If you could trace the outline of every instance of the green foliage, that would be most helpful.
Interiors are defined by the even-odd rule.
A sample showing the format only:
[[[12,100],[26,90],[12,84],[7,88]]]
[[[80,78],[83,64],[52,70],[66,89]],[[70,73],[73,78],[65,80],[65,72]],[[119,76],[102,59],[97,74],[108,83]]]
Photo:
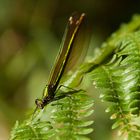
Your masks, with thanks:
[[[95,86],[101,90],[101,94],[100,97],[102,101],[106,101],[110,103],[110,106],[105,111],[112,113],[111,118],[115,120],[115,121],[112,127],[113,129],[118,128],[120,133],[119,134],[125,137],[123,139],[134,140],[140,140],[140,127],[139,123],[140,119],[139,117],[140,109],[140,16],[136,15],[131,22],[127,24],[121,26],[121,28],[116,32],[104,43],[100,49],[100,53],[96,55],[92,61],[84,64],[73,75],[66,83],[65,85],[72,87],[75,87],[78,81],[76,80],[88,72]],[[11,140],[22,139],[53,139],[60,140],[73,139],[71,140],[80,139],[90,139],[86,136],[93,130],[89,127],[94,121],[85,119],[93,113],[92,107],[93,105],[93,100],[83,92],[79,91],[78,92],[66,97],[66,98],[56,101],[47,106],[44,111],[38,111],[33,118],[33,120],[29,119],[21,124],[17,123],[12,131],[11,136]],[[64,93],[68,95],[70,93]]]
[[[113,53],[110,56],[106,61],[97,68],[93,70],[90,74],[94,81],[95,86],[100,88],[102,92],[100,96],[103,101],[105,101],[110,102],[110,106],[106,109],[106,112],[111,112],[112,114],[111,119],[115,119],[116,120],[112,127],[114,129],[118,127],[119,127],[121,136],[123,133],[126,140],[127,139],[131,139],[135,140],[140,139],[140,126],[137,121],[140,111],[140,31],[138,27],[132,28],[135,30],[128,30],[130,26],[135,25],[133,20],[132,24],[128,24],[128,26],[124,27],[119,31],[123,33],[122,34],[118,32],[117,33],[115,39],[109,40],[109,42],[111,42],[114,47]],[[140,22],[140,16],[139,18],[138,22],[139,20]]]
[[[78,93],[73,93],[67,97],[54,102],[46,107],[44,110],[38,110],[33,118],[30,119],[20,124],[17,122],[11,134],[11,140],[17,140],[22,139],[20,140],[29,139],[38,139],[42,140],[45,139],[49,140],[53,139],[60,140],[58,139],[65,140],[69,139],[73,140],[80,139],[84,140],[88,140],[89,138],[84,135],[86,135],[92,132],[93,128],[89,127],[93,122],[94,121],[85,119],[93,113],[92,107],[93,105],[93,99],[83,93],[83,91],[78,91]]]

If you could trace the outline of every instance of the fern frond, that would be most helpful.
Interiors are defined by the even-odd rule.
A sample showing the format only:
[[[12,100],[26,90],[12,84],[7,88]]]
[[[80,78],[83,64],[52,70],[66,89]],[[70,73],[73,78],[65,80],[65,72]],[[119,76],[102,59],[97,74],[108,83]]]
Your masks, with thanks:
[[[91,108],[93,105],[93,100],[88,97],[87,95],[83,94],[75,94],[70,98],[66,98],[62,101],[58,101],[57,112],[54,113],[52,117],[54,120],[56,126],[58,126],[55,129],[56,134],[54,138],[56,137],[59,139],[70,139],[68,138],[74,139],[78,139],[78,137],[81,138],[86,136],[83,136],[92,132],[92,129],[87,127],[93,123],[93,121],[85,120],[85,118],[89,116],[93,113],[93,109],[92,111]],[[64,106],[61,104],[65,104]]]
[[[49,123],[47,122],[41,122],[39,121],[35,123],[31,123],[30,121],[26,122],[25,122],[21,124],[18,123],[20,122],[16,122],[16,124],[13,130],[12,131],[11,136],[11,140],[17,140],[22,139],[20,140],[27,139],[42,139],[42,140],[47,137],[47,138],[50,137],[51,133],[46,133],[48,132],[48,128],[49,130],[51,127],[50,125],[50,128],[49,127]]]
[[[74,140],[78,139],[89,140],[89,139],[86,135],[92,132],[93,130],[90,126],[93,122],[94,121],[85,119],[93,113],[92,107],[93,105],[93,99],[86,95],[81,91],[82,92],[78,91],[80,92],[74,94],[74,93],[68,97],[65,98],[54,102],[45,109],[44,112],[40,111],[34,119],[26,121],[20,125],[17,123],[11,134],[11,140],[28,139],[37,139],[41,140],[45,139],[49,140],[50,139],[57,140],[61,139],[62,140],[68,140],[66,139]]]
[[[125,56],[126,58],[121,62],[121,66],[125,68],[123,72],[122,82],[125,84],[123,84],[124,88],[124,92],[128,94],[125,97],[127,101],[128,99],[129,105],[130,110],[131,108],[131,113],[134,114],[139,115],[140,111],[140,100],[139,95],[140,97],[140,90],[139,92],[140,86],[140,31],[136,32],[132,33],[134,34],[128,34],[125,38],[125,45],[123,42],[121,46],[121,50],[122,49],[119,53],[118,51],[118,55],[123,57]],[[127,41],[127,46],[126,44]]]
[[[127,135],[128,138],[133,135],[135,139],[138,138],[140,139],[140,127],[137,123],[133,123],[136,118],[135,114],[136,115],[139,115],[140,111],[140,90],[139,92],[140,86],[140,50],[140,31],[135,32],[127,34],[118,40],[118,46],[115,50],[115,52],[108,64],[103,64],[96,69],[91,72],[91,75],[96,84],[96,86],[102,89],[102,93],[100,97],[105,101],[111,102],[112,105],[105,111],[113,113],[111,117],[111,119],[116,119],[116,121],[112,127],[113,129],[117,127],[121,127],[120,130],[121,133]]]

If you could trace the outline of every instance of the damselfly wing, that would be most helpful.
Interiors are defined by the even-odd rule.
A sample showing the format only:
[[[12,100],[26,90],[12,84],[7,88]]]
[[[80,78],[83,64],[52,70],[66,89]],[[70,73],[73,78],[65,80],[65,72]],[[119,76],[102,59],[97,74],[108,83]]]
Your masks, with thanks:
[[[69,19],[62,42],[60,51],[56,59],[55,65],[54,66],[50,74],[48,84],[44,90],[43,97],[43,99],[36,99],[35,104],[36,102],[37,107],[43,109],[45,105],[46,105],[54,100],[55,95],[60,83],[60,81],[65,74],[66,73],[70,70],[74,69],[76,67],[82,62],[87,51],[89,44],[88,46],[89,38],[87,30],[88,32],[88,30],[85,23],[86,23],[86,17],[85,13],[80,14],[76,13],[74,13]]]

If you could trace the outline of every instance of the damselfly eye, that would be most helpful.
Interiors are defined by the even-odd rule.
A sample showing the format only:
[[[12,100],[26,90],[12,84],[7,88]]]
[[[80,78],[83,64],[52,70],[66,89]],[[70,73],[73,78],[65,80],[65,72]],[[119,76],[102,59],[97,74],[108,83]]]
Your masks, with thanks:
[[[35,101],[35,105],[36,104],[38,108],[43,109],[44,107],[43,101],[40,99],[36,99]]]

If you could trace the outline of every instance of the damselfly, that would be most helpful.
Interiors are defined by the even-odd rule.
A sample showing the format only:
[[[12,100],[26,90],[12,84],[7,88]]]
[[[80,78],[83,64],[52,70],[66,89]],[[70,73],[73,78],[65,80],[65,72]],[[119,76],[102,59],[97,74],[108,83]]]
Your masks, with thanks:
[[[45,105],[55,100],[55,97],[57,89],[60,87],[60,82],[62,78],[68,71],[73,69],[73,68],[78,66],[82,61],[83,63],[83,58],[84,58],[87,51],[89,45],[88,44],[89,40],[86,38],[89,37],[87,30],[86,20],[86,16],[85,13],[80,14],[76,13],[75,13],[71,16],[70,16],[62,42],[62,45],[54,66],[50,74],[48,84],[44,90],[43,97],[43,99],[36,99],[35,104],[36,102],[37,107],[43,109]]]

